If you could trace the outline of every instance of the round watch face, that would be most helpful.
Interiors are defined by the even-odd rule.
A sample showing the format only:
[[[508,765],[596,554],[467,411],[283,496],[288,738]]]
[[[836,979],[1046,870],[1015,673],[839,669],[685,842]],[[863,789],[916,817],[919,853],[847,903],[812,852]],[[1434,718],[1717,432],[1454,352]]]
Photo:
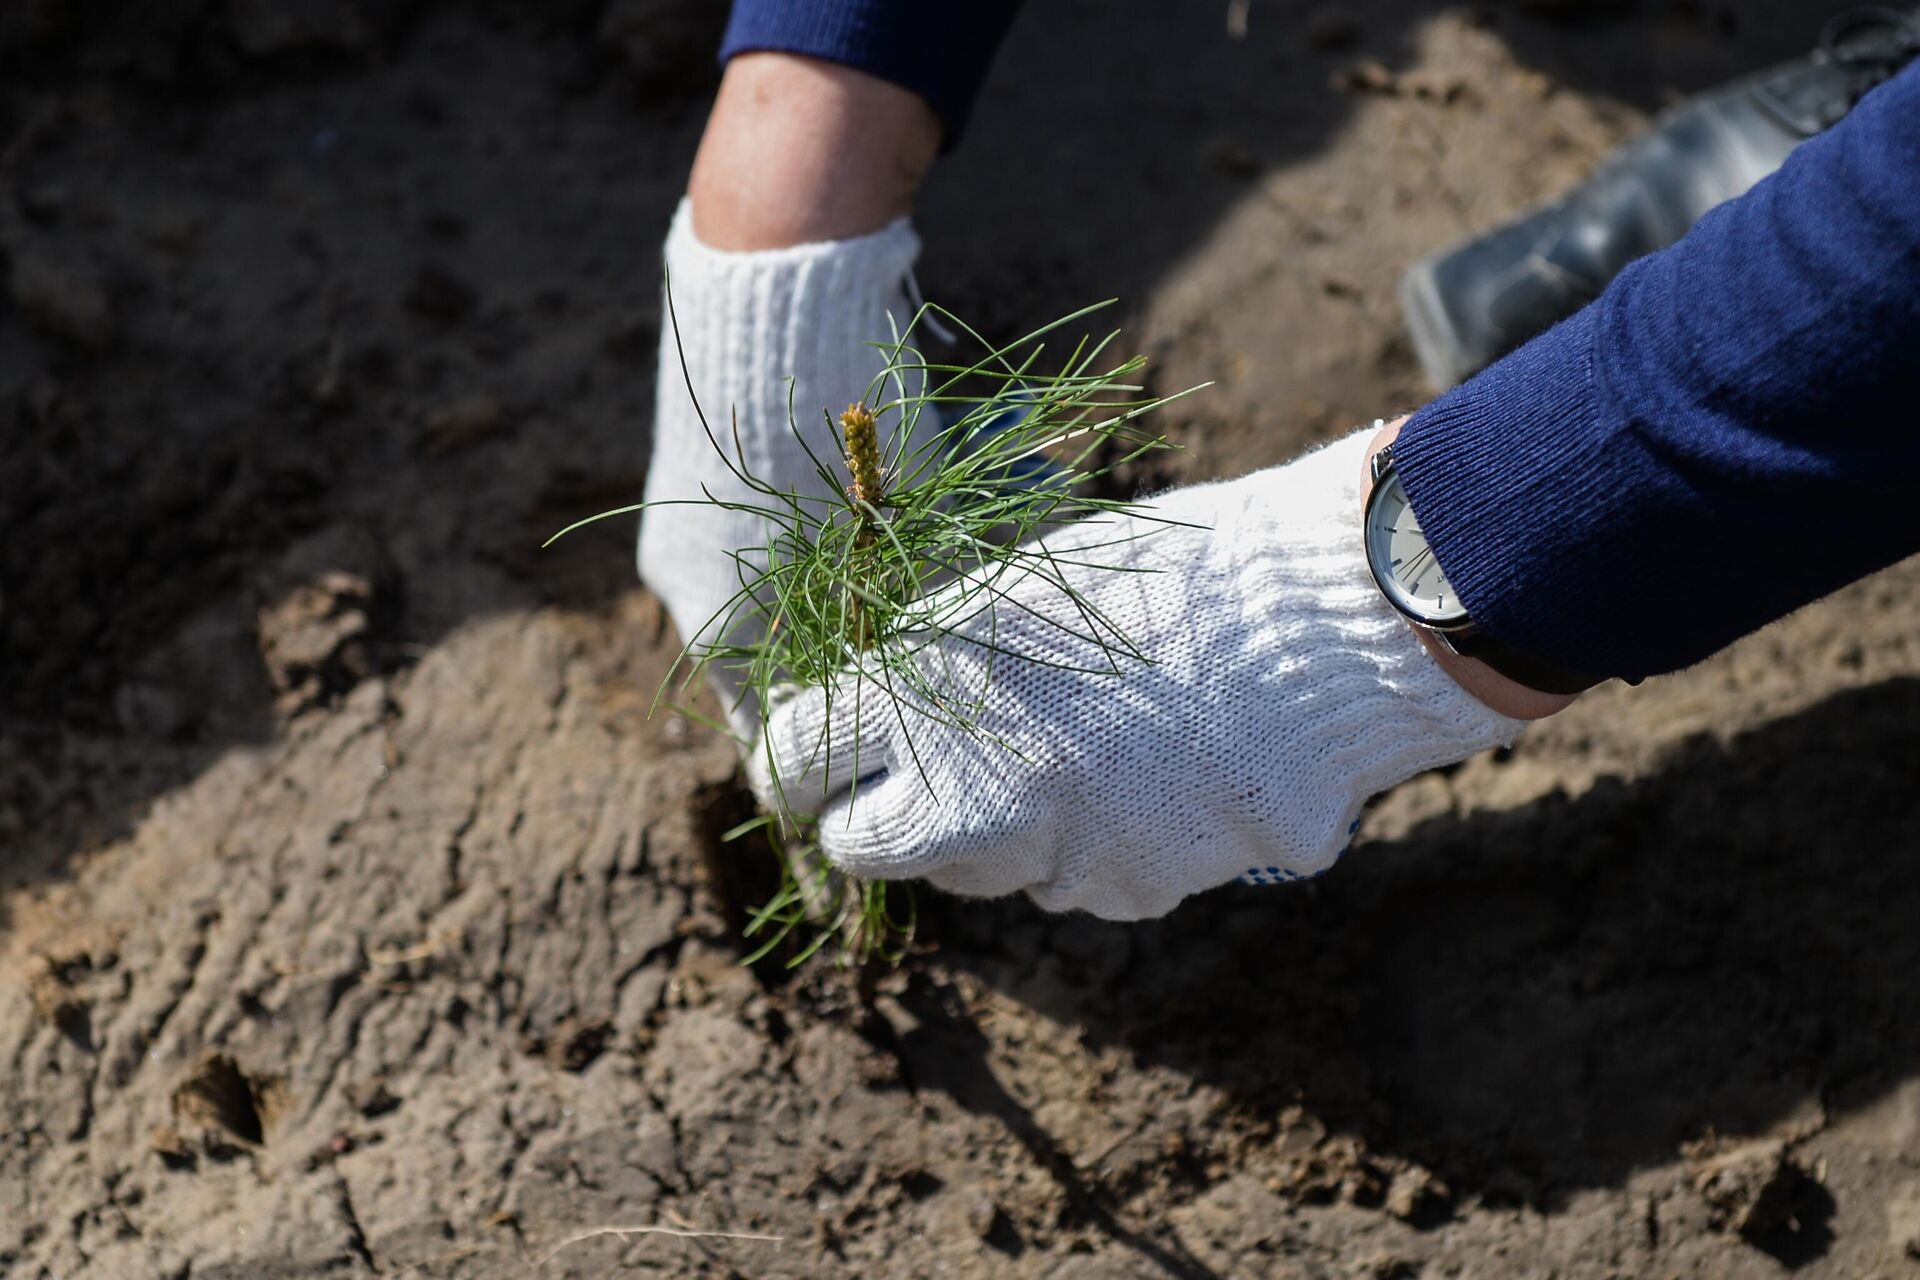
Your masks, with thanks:
[[[1373,491],[1367,506],[1365,524],[1366,550],[1369,564],[1382,590],[1400,611],[1426,625],[1443,628],[1467,622],[1467,611],[1453,591],[1409,505],[1398,474],[1390,469]]]

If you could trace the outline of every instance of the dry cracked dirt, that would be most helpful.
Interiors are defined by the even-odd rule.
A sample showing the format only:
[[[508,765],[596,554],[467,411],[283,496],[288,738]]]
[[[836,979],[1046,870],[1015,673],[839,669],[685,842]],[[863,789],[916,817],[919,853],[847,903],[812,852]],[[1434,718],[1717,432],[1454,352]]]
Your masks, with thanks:
[[[562,523],[637,495],[647,454],[661,239],[710,94],[718,8],[682,0],[362,4],[352,0],[17,1],[0,16],[0,1020],[0,1274],[39,1280],[660,1276],[1920,1277],[1920,565],[1897,566],[1676,677],[1598,693],[1507,752],[1414,780],[1382,799],[1338,869],[1306,887],[1222,890],[1131,928],[922,895],[924,951],[878,979],[742,967],[735,932],[755,868],[716,837],[742,809],[727,745],[649,702],[677,641],[632,574],[630,523],[537,548]],[[1242,472],[1424,396],[1391,300],[1396,272],[1421,253],[1564,187],[1673,96],[1803,49],[1831,7],[1808,3],[1034,2],[1014,29],[967,142],[940,167],[921,210],[927,292],[996,332],[1114,293],[1162,388],[1218,379],[1166,424],[1187,450],[1155,482]]]

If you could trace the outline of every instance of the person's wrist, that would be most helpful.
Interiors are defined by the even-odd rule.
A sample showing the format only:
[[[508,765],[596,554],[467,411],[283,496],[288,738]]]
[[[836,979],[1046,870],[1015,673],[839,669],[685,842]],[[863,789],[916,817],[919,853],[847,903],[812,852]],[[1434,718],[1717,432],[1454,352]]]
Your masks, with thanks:
[[[1492,710],[1516,720],[1538,720],[1556,713],[1571,705],[1578,695],[1556,694],[1533,689],[1501,673],[1479,659],[1456,653],[1427,629],[1408,620],[1408,624],[1440,668],[1475,699]],[[1408,415],[1387,423],[1369,442],[1364,452],[1360,499],[1363,511],[1372,486],[1371,463],[1373,456],[1397,437]]]

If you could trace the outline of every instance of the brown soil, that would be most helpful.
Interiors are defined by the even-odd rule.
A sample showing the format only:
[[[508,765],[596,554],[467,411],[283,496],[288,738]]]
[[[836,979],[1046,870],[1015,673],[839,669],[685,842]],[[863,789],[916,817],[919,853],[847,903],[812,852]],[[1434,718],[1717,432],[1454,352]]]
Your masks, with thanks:
[[[1906,565],[1841,594],[1684,676],[1597,694],[1502,755],[1415,780],[1384,799],[1335,873],[1299,889],[1221,891],[1138,928],[922,897],[927,952],[869,990],[821,965],[792,977],[740,967],[714,837],[738,805],[727,747],[648,702],[675,642],[631,572],[631,524],[535,549],[567,519],[633,499],[643,474],[658,315],[656,253],[710,90],[714,10],[682,0],[578,0],[552,5],[165,0],[136,6],[27,0],[0,10],[0,485],[6,529],[0,663],[0,1274],[25,1277],[592,1276],[1896,1276],[1920,1271],[1920,566]],[[1236,40],[1224,4],[1036,2],[1015,30],[968,144],[936,175],[922,211],[928,292],[1000,331],[1115,292],[1165,387],[1219,378],[1172,423],[1190,451],[1165,479],[1248,470],[1422,396],[1391,298],[1396,272],[1420,253],[1567,184],[1667,98],[1802,48],[1828,7],[1809,3],[1253,5]],[[639,1226],[783,1237],[757,1240],[585,1232]]]

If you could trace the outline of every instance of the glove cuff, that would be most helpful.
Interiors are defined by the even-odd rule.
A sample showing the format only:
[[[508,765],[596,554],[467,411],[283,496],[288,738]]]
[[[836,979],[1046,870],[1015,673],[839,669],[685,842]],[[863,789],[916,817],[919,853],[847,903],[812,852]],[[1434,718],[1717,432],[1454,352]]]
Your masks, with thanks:
[[[665,260],[673,314],[663,315],[658,434],[680,429],[680,413],[668,411],[687,404],[687,374],[714,434],[728,444],[736,420],[746,460],[755,475],[778,485],[800,485],[812,472],[803,455],[785,440],[790,414],[811,447],[837,453],[825,416],[862,397],[887,362],[876,346],[913,319],[905,285],[921,241],[904,217],[867,236],[760,251],[734,252],[711,249],[694,234],[690,201],[682,200],[665,244]]]

